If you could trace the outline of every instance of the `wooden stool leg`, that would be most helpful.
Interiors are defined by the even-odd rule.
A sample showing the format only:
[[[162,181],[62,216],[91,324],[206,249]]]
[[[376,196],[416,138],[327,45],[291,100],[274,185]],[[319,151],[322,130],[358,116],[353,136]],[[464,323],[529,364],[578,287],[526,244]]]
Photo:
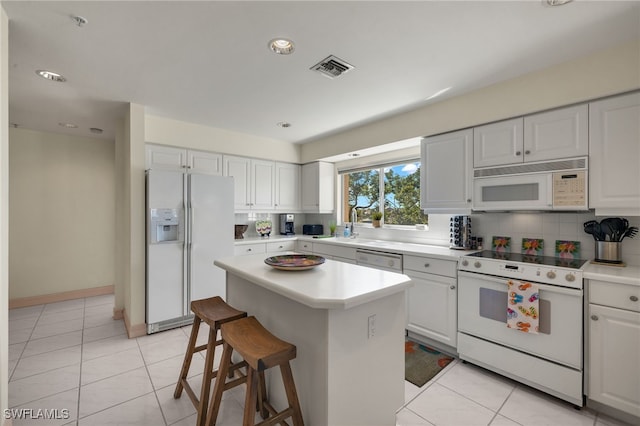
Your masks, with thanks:
[[[196,425],[200,426],[204,426],[206,418],[210,392],[211,382],[214,374],[213,371],[213,367],[215,352],[217,334],[217,330],[213,328],[210,328],[206,352],[205,365],[199,401],[197,420]]]
[[[174,398],[180,398],[184,387],[183,382],[187,377],[194,352],[195,348],[200,324],[202,320],[197,316],[195,316],[188,345],[179,378],[174,393]]]
[[[231,359],[233,348],[225,342],[223,342],[223,352],[217,374],[216,382],[215,382],[213,394],[207,413],[205,425],[208,426],[214,426],[216,422],[221,402],[222,396],[225,386],[225,382],[231,361]]]
[[[247,383],[245,403],[244,407],[243,426],[254,426],[255,414],[254,408],[256,407],[258,394],[258,373],[250,367],[247,367]]]
[[[304,426],[301,410],[290,365],[289,361],[284,363],[282,365],[281,363],[280,368],[289,405],[293,410],[292,418],[294,426]]]
[[[264,403],[267,401],[267,396],[265,375],[264,371],[259,371],[259,385],[258,392],[257,405],[256,410],[260,412],[262,419],[267,419],[269,416],[269,412]]]

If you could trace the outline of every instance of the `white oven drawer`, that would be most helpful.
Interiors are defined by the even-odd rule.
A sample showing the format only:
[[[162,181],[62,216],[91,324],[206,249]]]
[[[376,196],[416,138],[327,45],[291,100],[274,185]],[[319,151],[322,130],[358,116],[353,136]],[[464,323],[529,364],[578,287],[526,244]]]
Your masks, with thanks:
[[[540,332],[536,334],[526,333],[506,327],[507,313],[507,279],[459,271],[458,282],[458,331],[494,342],[577,369],[582,369],[583,302],[581,290],[539,284],[539,322]]]

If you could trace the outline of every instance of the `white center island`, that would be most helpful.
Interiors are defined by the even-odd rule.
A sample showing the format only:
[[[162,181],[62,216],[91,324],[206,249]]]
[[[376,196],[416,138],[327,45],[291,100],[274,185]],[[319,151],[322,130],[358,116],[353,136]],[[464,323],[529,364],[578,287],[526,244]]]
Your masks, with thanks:
[[[330,260],[313,269],[302,271],[287,271],[277,270],[265,264],[266,253],[215,260],[214,264],[227,271],[226,299],[229,304],[254,316],[276,336],[297,346],[297,357],[291,364],[305,423],[312,426],[396,425],[395,413],[404,403],[405,290],[412,285],[408,276]],[[267,373],[268,397],[277,410],[287,406],[279,370],[275,368]]]

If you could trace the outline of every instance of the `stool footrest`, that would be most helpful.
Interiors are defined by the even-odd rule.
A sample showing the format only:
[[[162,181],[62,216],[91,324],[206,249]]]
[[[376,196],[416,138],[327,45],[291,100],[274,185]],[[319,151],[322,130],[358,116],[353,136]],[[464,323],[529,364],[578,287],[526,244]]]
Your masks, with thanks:
[[[288,426],[288,423],[283,420],[290,417],[291,417],[293,413],[293,409],[291,408],[286,409],[279,413],[267,402],[265,400],[263,403],[273,417],[270,417],[259,423],[255,426],[268,426],[277,424],[281,424],[285,426]]]

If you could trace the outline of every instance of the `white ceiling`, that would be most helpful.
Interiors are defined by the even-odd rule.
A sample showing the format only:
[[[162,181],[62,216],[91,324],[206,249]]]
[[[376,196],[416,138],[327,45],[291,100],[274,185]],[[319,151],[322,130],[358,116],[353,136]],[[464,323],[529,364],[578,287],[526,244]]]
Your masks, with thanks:
[[[20,127],[90,136],[89,127],[104,128],[103,137],[114,138],[116,123],[123,118],[127,102],[145,105],[146,113],[291,142],[300,143],[508,79],[640,37],[640,1],[596,1],[578,0],[560,7],[549,7],[544,0],[498,1],[338,1],[232,1],[69,1],[3,1],[9,20],[9,120]],[[356,67],[334,81],[308,69],[328,55],[333,54]],[[286,36],[296,42],[295,52],[289,56],[275,55],[266,47],[269,39]],[[55,83],[36,76],[35,70],[45,68],[65,75],[67,83]],[[89,20],[84,27],[77,26],[71,18],[77,14]],[[57,125],[62,122],[76,123],[80,128],[68,130]],[[450,86],[450,91],[427,102],[426,98]],[[293,124],[286,130],[275,125],[282,120]]]

